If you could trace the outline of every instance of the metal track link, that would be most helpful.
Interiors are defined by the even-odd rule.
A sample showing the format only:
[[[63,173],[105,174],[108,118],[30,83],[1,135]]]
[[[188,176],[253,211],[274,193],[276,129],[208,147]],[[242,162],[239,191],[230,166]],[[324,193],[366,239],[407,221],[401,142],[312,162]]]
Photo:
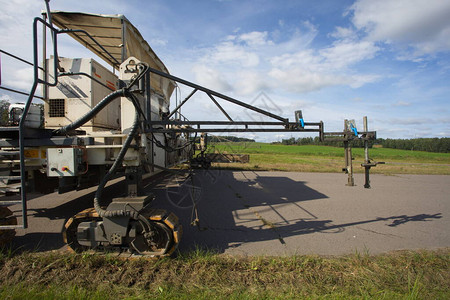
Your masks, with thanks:
[[[99,222],[103,220],[93,208],[88,208],[76,214],[67,221],[63,233],[63,240],[68,245],[68,249],[75,252],[80,252],[93,250],[97,252],[110,253],[114,253],[124,257],[164,257],[172,255],[176,250],[181,239],[182,231],[182,227],[179,223],[178,217],[174,214],[161,209],[151,209],[141,212],[162,234],[159,235],[160,239],[155,241],[154,246],[149,246],[141,241],[136,243],[131,243],[127,245],[114,246],[107,244],[93,248],[79,244],[77,238],[78,225],[84,222]]]

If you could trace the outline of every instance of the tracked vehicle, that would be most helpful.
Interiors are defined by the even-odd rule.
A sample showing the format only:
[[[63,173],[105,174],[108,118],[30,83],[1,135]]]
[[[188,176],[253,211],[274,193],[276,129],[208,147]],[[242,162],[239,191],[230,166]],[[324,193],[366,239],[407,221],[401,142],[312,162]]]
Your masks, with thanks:
[[[32,189],[45,193],[57,189],[60,194],[93,186],[98,186],[93,202],[93,207],[78,213],[67,221],[63,235],[65,241],[71,249],[78,251],[90,249],[101,251],[115,251],[139,255],[163,256],[172,254],[181,240],[182,230],[177,217],[172,213],[152,206],[153,194],[144,192],[143,184],[156,179],[157,174],[175,172],[171,168],[181,163],[189,163],[193,157],[197,134],[213,132],[314,132],[325,138],[322,122],[304,122],[301,111],[296,112],[294,122],[270,112],[169,74],[167,69],[138,31],[123,15],[99,15],[80,13],[50,11],[46,0],[47,9],[42,18],[35,18],[33,25],[34,47],[34,60],[31,64],[34,71],[34,81],[26,103],[14,115],[16,122],[0,129],[0,147],[3,193],[21,192],[21,199],[16,201],[3,200],[0,229],[4,240],[11,239],[14,228],[27,228],[27,192]],[[180,112],[181,107],[196,93],[205,93],[224,115],[227,121],[188,121]],[[90,58],[64,58],[58,51],[58,39],[59,35],[70,35],[111,66],[112,70]],[[270,121],[234,121],[216,99],[232,103],[272,120]],[[127,184],[123,196],[112,199],[103,199],[104,186],[113,178],[123,178]],[[351,125],[342,132],[328,134],[346,141],[354,139],[370,140],[375,138],[375,132],[356,132]],[[43,113],[44,121],[42,126],[33,121],[33,102],[38,84],[42,86]],[[170,101],[174,89],[181,84],[193,90],[171,110]],[[21,225],[5,206],[21,203]],[[205,156],[197,155],[194,160],[196,165],[209,166],[210,162],[201,160]],[[38,39],[38,32],[43,32],[43,42]],[[367,157],[367,171],[373,165]],[[47,41],[52,41],[52,49],[47,49]],[[2,49],[3,54],[15,57]],[[351,153],[347,163],[351,164]]]

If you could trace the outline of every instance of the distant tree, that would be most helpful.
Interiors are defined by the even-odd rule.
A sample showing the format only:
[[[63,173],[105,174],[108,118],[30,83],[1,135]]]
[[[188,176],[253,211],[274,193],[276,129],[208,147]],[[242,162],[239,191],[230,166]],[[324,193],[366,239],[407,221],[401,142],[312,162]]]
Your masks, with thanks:
[[[375,143],[385,148],[399,149],[403,150],[424,151],[431,152],[450,153],[450,138],[417,138],[415,139],[376,139]]]
[[[221,142],[255,142],[255,140],[246,138],[231,136],[216,136],[208,135],[207,140],[208,138],[208,142],[216,143]]]
[[[0,126],[4,126],[8,125],[9,113],[9,109],[10,103],[6,100],[2,99],[4,100],[0,100]]]

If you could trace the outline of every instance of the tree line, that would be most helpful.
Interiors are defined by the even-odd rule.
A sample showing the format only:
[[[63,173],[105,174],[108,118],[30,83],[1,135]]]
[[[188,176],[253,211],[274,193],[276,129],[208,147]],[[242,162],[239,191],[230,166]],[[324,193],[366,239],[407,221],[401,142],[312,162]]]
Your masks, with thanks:
[[[228,142],[255,142],[255,140],[253,139],[239,137],[231,136],[220,136],[208,135],[207,137],[207,141],[208,143],[213,142],[211,143]]]
[[[422,151],[432,152],[449,153],[450,151],[450,138],[426,138],[404,139],[387,139],[379,138],[373,141],[369,141],[369,147],[376,145],[379,147],[396,149]],[[280,142],[274,142],[277,143],[287,145],[322,145],[339,147],[343,147],[343,141],[328,141],[320,142],[319,137],[311,138],[313,137],[297,138],[292,137],[288,139],[284,139]],[[355,148],[364,147],[364,144],[362,140],[354,140],[350,142],[350,146]]]
[[[383,147],[388,148],[407,150],[424,151],[431,152],[450,153],[450,138],[439,138],[426,138],[404,139],[377,139],[375,142]]]

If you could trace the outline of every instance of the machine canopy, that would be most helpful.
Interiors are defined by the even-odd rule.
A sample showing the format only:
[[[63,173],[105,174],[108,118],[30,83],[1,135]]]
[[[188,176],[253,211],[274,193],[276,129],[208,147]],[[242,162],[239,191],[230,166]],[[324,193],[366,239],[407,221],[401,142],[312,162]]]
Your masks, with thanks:
[[[113,67],[118,70],[123,61],[132,56],[146,63],[151,67],[165,73],[169,73],[165,66],[139,32],[124,15],[114,15],[92,14],[76,12],[51,11],[52,23],[61,29],[80,30],[84,30],[96,40],[109,54],[102,49],[84,33],[80,32],[71,32],[69,35],[100,57]],[[151,80],[151,85],[154,90],[169,99],[175,87],[175,82],[152,73]]]

